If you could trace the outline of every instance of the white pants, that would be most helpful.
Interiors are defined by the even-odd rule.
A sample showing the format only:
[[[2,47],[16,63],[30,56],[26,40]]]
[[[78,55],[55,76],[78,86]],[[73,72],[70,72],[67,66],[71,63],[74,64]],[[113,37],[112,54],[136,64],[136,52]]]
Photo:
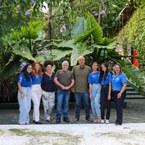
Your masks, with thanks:
[[[40,110],[39,110],[42,93],[42,90],[40,84],[34,84],[36,85],[32,85],[31,88],[31,93],[33,104],[33,120],[37,122],[38,121],[40,120],[39,115],[40,117]]]

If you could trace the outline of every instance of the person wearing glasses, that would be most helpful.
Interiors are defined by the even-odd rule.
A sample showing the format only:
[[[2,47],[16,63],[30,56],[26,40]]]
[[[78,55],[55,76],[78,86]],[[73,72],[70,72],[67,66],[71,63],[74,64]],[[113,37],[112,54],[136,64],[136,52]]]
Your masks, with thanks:
[[[30,74],[32,71],[32,65],[28,64],[24,64],[26,65],[22,67],[21,72],[21,73],[18,78],[18,97],[19,109],[20,113],[19,114],[19,118],[18,123],[21,125],[25,125],[29,124],[30,121],[29,114],[31,107],[31,92],[32,80]]]

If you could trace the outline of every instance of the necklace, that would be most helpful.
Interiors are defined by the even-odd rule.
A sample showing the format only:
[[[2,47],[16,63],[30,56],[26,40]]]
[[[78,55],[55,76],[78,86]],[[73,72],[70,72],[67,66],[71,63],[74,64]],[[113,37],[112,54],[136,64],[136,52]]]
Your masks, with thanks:
[[[50,78],[52,76],[52,72],[50,73],[45,72],[47,76],[48,75]]]

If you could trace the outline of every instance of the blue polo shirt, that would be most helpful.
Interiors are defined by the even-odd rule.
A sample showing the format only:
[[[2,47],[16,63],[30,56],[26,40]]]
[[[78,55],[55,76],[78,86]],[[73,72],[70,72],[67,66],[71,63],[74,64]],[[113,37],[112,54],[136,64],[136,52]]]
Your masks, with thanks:
[[[36,73],[36,77],[34,77],[31,73],[32,83],[33,84],[41,84],[42,80],[42,79],[39,74],[40,73]]]
[[[106,80],[104,80],[104,75],[101,82],[101,84],[102,86],[109,85],[110,82],[111,84],[112,79],[112,75],[109,71],[107,77],[106,75]]]
[[[91,84],[95,84],[100,83],[100,72],[99,71],[95,72],[89,73],[88,78],[88,83]]]
[[[55,85],[54,81],[55,73],[51,73],[53,74],[50,76],[49,76],[45,73],[44,72],[41,84],[42,91],[43,90],[47,92],[54,92],[55,90]]]
[[[126,83],[127,82],[126,75],[122,73],[123,74],[120,74],[116,76],[117,75],[112,75],[112,90],[115,91],[121,91],[122,87],[123,87],[123,83]]]
[[[32,83],[32,80],[30,76],[30,81],[28,82],[25,77],[24,74],[25,73],[21,73],[18,78],[18,83],[20,83],[22,87],[31,87]]]

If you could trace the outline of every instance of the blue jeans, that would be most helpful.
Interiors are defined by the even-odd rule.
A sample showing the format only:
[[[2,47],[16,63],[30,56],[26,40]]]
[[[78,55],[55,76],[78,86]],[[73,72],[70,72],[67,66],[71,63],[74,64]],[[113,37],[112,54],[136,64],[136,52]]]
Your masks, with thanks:
[[[63,106],[63,116],[66,117],[68,116],[69,103],[70,95],[70,90],[66,90],[58,89],[57,92],[57,113],[56,114],[57,118],[61,118],[62,112],[62,104]]]
[[[75,113],[76,117],[78,117],[79,119],[80,115],[80,109],[81,101],[83,98],[85,112],[86,116],[86,118],[90,118],[90,114],[89,99],[89,93],[88,92],[80,93],[76,92],[75,95],[76,102],[75,109]]]
[[[25,96],[23,97],[20,96],[20,91],[18,91],[18,96],[19,110],[20,111],[19,118],[19,122],[18,120],[19,124],[24,124],[29,123],[30,118],[29,120],[29,114],[31,107],[31,92],[30,87],[22,87],[23,92]]]
[[[92,87],[92,96],[91,103],[91,107],[93,114],[94,118],[100,117],[101,113],[100,106],[100,97],[101,85],[99,84],[93,84]]]

